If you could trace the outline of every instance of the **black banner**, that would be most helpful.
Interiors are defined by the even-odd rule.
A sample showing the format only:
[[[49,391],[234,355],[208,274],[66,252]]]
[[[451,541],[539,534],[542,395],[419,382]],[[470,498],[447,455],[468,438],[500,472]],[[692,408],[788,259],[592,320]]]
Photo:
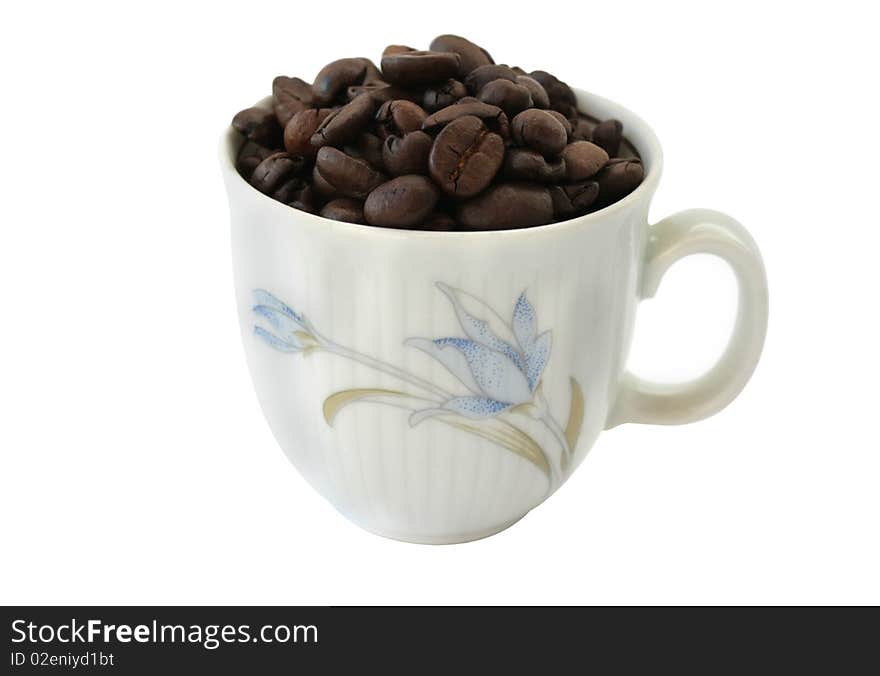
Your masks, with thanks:
[[[844,621],[851,611],[794,609],[439,608],[248,607],[11,607],[1,609],[7,639],[6,672],[13,674],[60,673],[146,674],[167,673],[295,673],[336,673],[350,668],[413,673],[447,667],[458,674],[489,667],[494,672],[504,667],[541,674],[576,667],[578,672],[599,666],[612,673],[692,669],[706,674],[733,667],[754,671],[777,670],[789,672],[796,663],[828,667],[834,673],[855,673],[878,661],[876,654],[862,657],[872,644],[877,624],[876,609],[860,622]],[[842,642],[841,650],[835,650],[835,638]],[[846,664],[859,668],[847,672]]]

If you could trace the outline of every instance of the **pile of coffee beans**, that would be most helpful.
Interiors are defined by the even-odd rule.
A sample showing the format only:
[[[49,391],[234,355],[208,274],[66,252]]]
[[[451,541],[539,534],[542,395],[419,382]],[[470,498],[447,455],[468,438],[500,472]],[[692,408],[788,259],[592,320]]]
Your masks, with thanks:
[[[272,83],[272,109],[251,107],[234,116],[232,126],[245,137],[235,164],[240,174],[257,189],[288,206],[336,220],[384,227],[449,231],[488,230],[530,227],[568,219],[600,209],[630,194],[643,181],[643,168],[637,153],[624,138],[622,124],[614,119],[599,121],[579,112],[571,88],[549,73],[496,64],[485,49],[459,36],[443,35],[432,40],[428,52],[394,44],[384,49],[379,68],[367,58],[342,58],[323,67],[311,85],[296,77],[278,76]]]

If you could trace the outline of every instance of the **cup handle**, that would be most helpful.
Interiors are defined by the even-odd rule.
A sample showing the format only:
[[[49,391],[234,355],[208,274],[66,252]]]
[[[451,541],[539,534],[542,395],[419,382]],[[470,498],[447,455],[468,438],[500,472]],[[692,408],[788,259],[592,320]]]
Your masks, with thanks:
[[[621,381],[616,401],[606,421],[606,430],[623,423],[684,424],[709,417],[727,406],[742,390],[753,373],[761,353],[766,333],[768,314],[768,291],[765,271],[760,253],[753,239],[742,225],[727,215],[713,210],[695,209],[675,214],[650,227],[640,293],[641,299],[653,297],[663,276],[672,264],[685,256],[704,253],[717,255],[730,265],[737,279],[739,296],[737,315],[732,335],[721,358],[709,371],[692,381],[675,384],[649,382],[626,371]]]

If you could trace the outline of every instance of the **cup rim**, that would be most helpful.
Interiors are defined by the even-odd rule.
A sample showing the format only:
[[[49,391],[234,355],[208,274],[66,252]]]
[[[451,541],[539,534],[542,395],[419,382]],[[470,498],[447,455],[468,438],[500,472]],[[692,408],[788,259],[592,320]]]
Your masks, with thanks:
[[[246,187],[246,193],[271,204],[271,208],[283,209],[298,221],[325,228],[330,226],[335,229],[369,237],[393,238],[453,239],[457,238],[480,239],[487,237],[520,237],[593,226],[621,211],[629,209],[642,199],[649,200],[659,183],[663,163],[662,148],[656,134],[643,119],[620,104],[585,90],[572,87],[580,110],[599,119],[615,118],[623,122],[626,138],[637,150],[647,171],[642,183],[631,193],[622,199],[595,212],[567,220],[536,226],[490,230],[460,231],[438,231],[390,228],[336,221],[290,207],[257,190],[239,174],[235,167],[235,157],[241,136],[230,126],[226,127],[220,137],[219,151],[221,168],[228,187],[239,185]],[[271,106],[271,97],[266,97],[255,105],[264,107]]]

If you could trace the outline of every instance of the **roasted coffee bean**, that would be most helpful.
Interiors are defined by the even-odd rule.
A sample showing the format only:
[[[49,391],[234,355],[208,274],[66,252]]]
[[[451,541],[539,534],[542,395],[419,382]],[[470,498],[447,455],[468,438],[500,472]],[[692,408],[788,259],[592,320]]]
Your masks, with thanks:
[[[446,34],[436,37],[430,44],[429,49],[433,51],[456,53],[460,58],[459,76],[465,77],[472,71],[481,66],[493,64],[493,59],[486,50],[464,38],[459,36]]]
[[[365,223],[363,204],[360,200],[345,198],[337,198],[328,202],[320,211],[320,216],[333,220],[351,223],[361,224]]]
[[[616,157],[624,159],[640,159],[639,153],[631,143],[624,137],[621,140],[620,147]]]
[[[511,123],[511,131],[513,140],[519,145],[528,147],[537,151],[549,158],[556,156],[566,147],[568,137],[565,127],[552,115],[546,111],[535,109],[525,110],[514,117]]]
[[[264,159],[277,151],[248,140],[241,147],[237,156],[236,164],[236,168],[240,174],[246,179],[250,178],[254,170]]]
[[[463,82],[473,95],[477,96],[483,87],[490,82],[499,79],[508,80],[515,83],[517,78],[517,73],[507,66],[502,64],[491,64],[478,67],[469,73]]]
[[[326,145],[317,152],[315,168],[324,182],[331,188],[334,195],[358,198],[362,199],[384,180],[383,176],[366,162],[349,156],[337,149]]]
[[[343,151],[350,156],[367,161],[371,166],[380,171],[382,170],[384,165],[382,155],[382,150],[383,144],[381,139],[372,133],[364,132],[354,141],[344,146]]]
[[[385,83],[374,83],[369,85],[353,85],[348,88],[346,94],[347,100],[350,101],[362,94],[366,94],[370,96],[380,105],[386,101],[395,100],[406,100],[415,103],[421,103],[424,95],[420,90],[410,90]]]
[[[463,83],[454,79],[450,79],[441,84],[429,87],[425,90],[423,98],[423,107],[428,111],[432,112],[453,104],[467,94],[467,89]]]
[[[479,118],[472,116],[464,116],[445,126],[435,139],[429,155],[429,173],[445,193],[464,199],[477,194],[487,187],[498,171],[503,161],[505,149],[503,139],[498,135],[489,131]]]
[[[363,85],[368,86],[380,84],[388,84],[383,80],[381,71],[371,60],[360,56],[361,61],[363,61],[365,66],[364,76],[362,82]]]
[[[283,203],[287,204],[298,199],[299,194],[306,185],[305,180],[299,177],[295,177],[287,180],[283,183],[271,193],[272,198]]]
[[[314,189],[311,185],[306,185],[299,193],[295,200],[288,203],[288,206],[313,214],[318,212],[318,207],[319,199]]]
[[[606,206],[621,199],[629,194],[638,187],[644,178],[644,167],[639,159],[631,159],[615,158],[608,161],[605,167],[597,174],[595,179],[599,185],[599,200],[602,206]]]
[[[493,131],[500,134],[504,138],[509,137],[509,123],[506,115],[499,107],[479,101],[459,102],[433,113],[425,119],[422,125],[422,129],[431,133],[435,132],[449,123],[466,116],[474,116],[479,118]]]
[[[292,78],[285,76],[279,76],[274,79],[272,84],[273,100],[273,109],[279,124],[283,129],[292,117],[296,113],[311,107],[313,95],[311,86],[299,78]]]
[[[571,122],[563,115],[557,111],[550,110],[545,111],[552,116],[561,123],[566,131],[567,138],[569,142],[573,139],[573,128]]]
[[[377,187],[368,195],[364,207],[365,219],[372,225],[400,228],[412,227],[421,224],[433,211],[439,197],[439,192],[433,182],[425,176],[408,175],[395,178]]]
[[[285,152],[276,152],[264,159],[254,170],[250,179],[251,186],[266,194],[271,194],[289,179],[299,176],[305,168],[305,160],[299,156],[292,156]]]
[[[367,70],[367,60],[362,58],[344,58],[329,63],[320,70],[313,83],[313,100],[316,105],[325,106],[337,99],[349,86],[363,83]]]
[[[392,176],[399,176],[409,174],[427,174],[428,159],[433,143],[432,137],[423,131],[413,131],[402,137],[392,136],[387,137],[382,147],[382,158],[384,167]]]
[[[592,142],[604,149],[611,157],[617,156],[621,145],[623,126],[621,122],[615,119],[608,119],[596,125],[592,132]]]
[[[319,148],[326,145],[339,146],[354,140],[367,127],[373,116],[377,106],[377,102],[369,96],[362,96],[356,98],[344,106],[331,112],[316,129],[310,140],[312,146]]]
[[[421,125],[428,115],[421,107],[414,103],[404,100],[392,100],[384,103],[376,113],[375,118],[381,135],[401,135],[421,129]]]
[[[573,92],[568,85],[546,71],[538,70],[528,74],[534,79],[543,86],[548,96],[551,108],[560,112],[570,119],[577,114],[576,102],[576,98]]]
[[[453,231],[457,229],[457,225],[453,217],[443,211],[435,211],[424,220],[417,229],[429,231]]]
[[[593,121],[583,115],[579,115],[577,119],[570,122],[572,126],[572,140],[579,140],[592,141],[592,133],[593,129],[596,125]]]
[[[445,52],[419,51],[412,51],[383,55],[381,62],[381,66],[384,79],[389,83],[404,86],[410,86],[425,85],[444,81],[457,75],[460,65],[460,57],[456,54]]]
[[[281,129],[273,111],[256,107],[252,107],[241,111],[235,115],[232,121],[232,126],[250,140],[261,145],[274,148],[278,146],[281,138]]]
[[[309,158],[313,158],[318,149],[311,145],[311,137],[325,119],[332,111],[328,109],[306,109],[294,115],[284,129],[284,145],[288,153],[292,155],[299,155]]]
[[[549,161],[540,153],[526,148],[510,148],[506,151],[503,168],[503,172],[506,177],[516,180],[544,183],[556,183],[565,179],[566,175],[565,161],[560,158]]]
[[[334,186],[329,183],[323,176],[317,166],[314,166],[312,172],[312,184],[316,193],[326,200],[330,200],[339,196],[339,195]]]
[[[545,187],[527,183],[503,183],[491,187],[482,194],[460,205],[457,215],[457,220],[465,229],[476,230],[486,230],[509,229],[541,225],[551,222],[553,218],[553,204],[549,190]]]
[[[607,153],[600,147],[590,142],[584,141],[576,141],[566,146],[561,153],[566,165],[566,177],[569,182],[580,182],[592,177],[609,161]]]
[[[532,99],[528,89],[523,86],[504,79],[497,79],[486,84],[480,91],[478,98],[485,103],[497,106],[510,118],[532,106]]]
[[[549,187],[555,216],[560,219],[571,218],[586,213],[596,200],[599,194],[599,184],[594,180],[581,183]]]
[[[533,106],[540,109],[547,109],[550,107],[549,98],[546,91],[541,84],[532,78],[526,75],[517,75],[516,83],[526,88],[529,92],[531,96]]]
[[[389,45],[384,49],[382,53],[382,57],[395,54],[418,51],[414,48],[408,46],[400,45]]]

